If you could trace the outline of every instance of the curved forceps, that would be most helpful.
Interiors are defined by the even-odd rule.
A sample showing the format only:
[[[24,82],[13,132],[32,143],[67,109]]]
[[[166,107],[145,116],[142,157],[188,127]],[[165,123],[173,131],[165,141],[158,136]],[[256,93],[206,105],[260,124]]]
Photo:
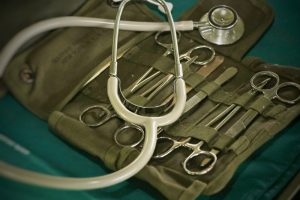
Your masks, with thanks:
[[[162,140],[169,141],[173,144],[168,148],[168,149],[161,153],[154,155],[153,158],[162,158],[167,156],[175,150],[180,147],[184,147],[189,149],[193,151],[192,152],[189,156],[187,156],[183,162],[183,167],[186,173],[190,175],[202,175],[207,173],[212,170],[217,161],[217,155],[209,151],[202,150],[201,148],[204,143],[205,142],[201,141],[197,143],[190,143],[190,142],[192,138],[190,137],[184,138],[183,140],[179,141],[174,139],[170,137],[158,137],[158,141]],[[187,163],[193,158],[198,156],[205,156],[206,158],[210,158],[212,162],[206,167],[204,169],[197,171],[193,171],[189,169],[188,170]]]
[[[180,55],[179,57],[180,61],[186,60],[187,61],[194,60],[192,62],[193,64],[200,65],[205,65],[213,61],[215,57],[215,52],[214,48],[206,45],[199,45],[194,47],[193,47],[186,52]],[[155,42],[159,45],[167,49],[163,55],[163,56],[167,56],[171,54],[173,51],[173,45],[170,43],[166,43],[159,40],[161,39],[159,39],[162,33],[164,33],[164,31],[160,31],[156,33],[155,38]],[[211,53],[210,57],[204,60],[196,60],[198,59],[193,60],[193,59],[195,57],[191,57],[192,52],[198,49],[206,49],[211,52]],[[177,31],[178,41],[179,42],[181,38],[181,32]]]
[[[264,97],[270,100],[277,99],[282,102],[285,103],[290,104],[294,104],[298,101],[300,100],[300,93],[297,97],[293,99],[286,99],[286,98],[281,96],[278,92],[283,88],[288,87],[293,87],[299,90],[300,92],[300,85],[294,82],[284,82],[280,84],[279,85],[280,80],[278,75],[275,73],[271,71],[261,71],[253,75],[250,81],[251,87],[258,91],[262,92],[264,95]],[[276,82],[274,86],[273,87],[264,89],[265,88],[259,87],[256,83],[255,85],[255,80],[263,76],[267,76],[275,78]]]
[[[193,47],[186,52],[180,55],[179,57],[180,61],[184,60],[187,61],[183,64],[184,72],[191,64],[200,65],[205,65],[213,61],[215,57],[215,51],[212,47],[204,45],[201,45]],[[144,138],[144,132],[142,128],[135,124],[127,123],[125,123],[125,124],[117,129],[114,134],[114,141],[120,146],[127,146],[134,147],[138,145]],[[138,141],[128,145],[124,144],[123,144],[119,141],[118,137],[128,129],[134,129],[139,132],[140,136],[141,136],[138,140]],[[172,74],[168,74],[164,79],[161,79],[162,81],[161,85],[154,90],[152,90],[153,88],[148,89],[144,92],[145,94],[149,92],[151,94],[148,96],[154,96],[164,87],[169,84],[169,82],[173,80],[174,76]],[[197,60],[197,56],[191,58],[191,54],[198,49],[206,49],[211,52],[211,54],[209,58],[204,60]],[[167,49],[163,55],[163,56],[167,56],[168,55],[173,51],[172,44],[168,43],[164,43],[159,40],[159,36],[164,32],[157,32],[155,36],[155,40],[157,44]],[[179,38],[181,37],[181,33],[180,32],[176,32]],[[161,73],[163,73],[158,71],[155,75],[155,77]],[[164,110],[168,112],[168,107]]]
[[[174,51],[175,69],[175,86],[176,102],[174,107],[171,112],[165,115],[161,116],[154,117],[144,116],[139,115],[128,110],[121,99],[119,95],[120,89],[120,81],[117,75],[117,54],[119,27],[121,17],[125,4],[132,0],[124,0],[119,7],[115,22],[114,28],[112,50],[112,59],[110,67],[110,73],[107,86],[108,96],[112,106],[120,117],[126,121],[146,127],[145,128],[145,139],[143,147],[138,157],[132,162],[124,168],[118,171],[123,176],[128,176],[130,177],[139,172],[148,162],[151,158],[153,154],[156,145],[157,133],[157,128],[160,126],[164,126],[172,123],[176,121],[180,116],[183,111],[185,105],[186,97],[185,87],[185,83],[182,77],[182,67],[179,59],[179,55],[176,32],[174,22],[171,14],[167,7],[166,3],[162,0],[154,0],[163,6],[166,13],[170,26],[173,44]]]

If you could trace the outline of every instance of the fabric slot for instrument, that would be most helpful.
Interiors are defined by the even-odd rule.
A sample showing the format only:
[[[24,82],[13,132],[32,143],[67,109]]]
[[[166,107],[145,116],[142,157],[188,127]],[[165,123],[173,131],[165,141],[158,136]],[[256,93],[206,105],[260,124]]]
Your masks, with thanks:
[[[206,97],[210,95],[219,89],[223,84],[231,79],[237,72],[238,71],[237,68],[231,67],[230,67],[222,74],[213,81],[207,82],[206,83],[201,89],[199,92],[198,92],[190,99],[188,100],[192,103],[187,103],[185,109],[186,110],[192,109],[194,106],[194,104]]]
[[[251,144],[256,143],[262,143],[264,139],[265,140],[266,140],[271,137],[266,127],[270,127],[271,126],[266,124],[266,123],[270,124],[270,122],[267,122],[264,120],[257,119],[253,124],[253,126],[249,127],[249,129],[242,135],[230,145],[229,144],[228,150],[232,151],[237,155],[241,154],[249,148]],[[258,131],[258,127],[262,127],[259,129]],[[274,126],[274,123],[271,124]]]
[[[263,115],[263,116],[268,118],[269,117],[277,119],[281,118],[280,117],[279,115],[286,111],[287,111],[287,107],[284,105],[274,105],[274,104],[270,106],[270,108],[260,114]]]
[[[283,128],[283,124],[285,123],[283,119],[290,118],[291,112],[292,109],[294,113],[297,113],[297,108],[292,107],[288,108],[286,106],[282,105],[275,105],[277,106],[270,105],[271,109],[267,109],[262,115],[255,120],[251,126],[246,130],[244,134],[240,136],[237,140],[232,143],[228,148],[229,149],[233,151],[238,155],[242,153],[251,145],[258,145],[262,143],[264,139],[265,140],[272,137]],[[299,111],[299,105],[298,107],[298,113]],[[260,130],[258,130],[258,127],[260,127]],[[274,119],[267,118],[270,117]]]
[[[224,57],[222,56],[216,56],[214,60],[212,62],[207,64],[203,66],[197,71],[192,71],[189,67],[184,73],[184,78],[186,82],[186,83],[189,87],[187,88],[195,88],[203,82],[207,76],[203,76],[206,74],[210,74],[215,70],[215,66],[219,66],[223,63],[224,59]]]
[[[102,161],[104,158],[106,149],[107,149],[112,145],[109,143],[107,143],[107,134],[103,134],[101,135],[97,134],[95,129],[91,129],[87,128],[85,124],[81,123],[77,120],[64,114],[64,113],[58,111],[54,111],[50,116],[48,120],[51,129],[59,136],[67,140],[72,144],[86,151],[92,155],[99,157]]]
[[[132,96],[129,101],[137,102],[144,105],[148,104],[156,95],[171,83],[174,79],[174,75],[173,74],[169,74],[155,83],[149,88],[141,94],[139,95]],[[187,76],[193,73],[198,74],[199,80],[196,82],[200,83],[211,73],[223,62],[224,58],[220,56],[215,57],[215,59],[211,62],[203,66],[199,67],[199,68],[196,72],[192,71],[191,71],[189,66],[195,62],[197,62],[196,61],[198,57],[196,56],[194,57],[189,59],[185,62],[182,64],[184,72],[186,73],[183,73]],[[173,95],[169,95],[166,99],[163,104],[168,104],[166,103],[170,102],[173,97]],[[189,92],[192,88],[193,87],[187,87],[187,92]]]
[[[241,108],[241,106],[237,104],[233,103],[225,109],[219,114],[211,120],[206,124],[197,126],[193,129],[191,131],[192,134],[195,135],[201,139],[208,143],[214,138],[218,136],[218,130],[224,126]],[[249,102],[254,95],[253,91],[249,90],[251,91],[244,93],[240,96],[243,101],[245,104]],[[223,142],[227,140],[226,138],[228,137],[221,135],[216,139],[221,143],[225,143]],[[216,123],[216,122],[221,121],[214,127],[211,126]],[[234,102],[238,102],[238,99],[237,101]]]
[[[128,60],[139,65],[150,66],[163,73],[168,74],[171,70],[173,73],[172,66],[174,65],[174,61],[171,57],[163,56],[161,54],[149,52],[138,46],[135,46],[127,53],[121,58],[127,60]]]
[[[229,145],[236,140],[237,137],[240,137],[240,135],[244,130],[248,129],[251,124],[253,123],[254,119],[258,116],[259,112],[255,110],[251,109],[249,109],[227,130],[223,133],[220,133],[218,137],[211,145],[212,149],[211,152],[215,153],[216,155],[219,154],[220,150],[224,150]],[[262,112],[264,108],[265,110],[271,102],[267,100],[267,104],[263,105],[260,105],[261,110]],[[259,97],[252,105],[261,104],[261,100],[260,102],[261,97]],[[254,130],[254,132],[258,132],[256,131]],[[202,163],[205,164],[205,163],[206,162]]]
[[[260,96],[257,100],[252,103],[247,109],[250,110],[254,110],[260,114],[264,113],[269,106],[275,106],[275,105],[270,99],[266,98],[264,97],[266,96]]]
[[[200,91],[197,93],[188,100],[184,109],[181,119],[187,118],[187,121],[191,113],[191,112],[195,111],[198,104],[208,97],[207,93]],[[185,123],[186,136],[191,136],[195,138],[200,139],[202,138],[202,135],[199,135],[199,132],[201,132],[203,127],[200,123],[203,121],[207,114],[203,114],[203,116],[200,116],[200,119],[194,119],[195,121],[194,122],[190,121],[188,127]],[[227,82],[236,75],[238,71],[237,68],[231,67],[229,67],[221,74],[214,80],[215,84],[219,86],[215,88],[217,89]],[[213,130],[209,128],[206,130],[212,134],[208,134],[204,137],[212,137],[214,136],[216,131]],[[220,104],[216,105],[211,109],[207,112],[209,113],[213,112],[219,105]],[[171,133],[175,131],[177,127],[173,127],[175,128],[172,128]],[[181,126],[180,123],[179,124],[174,126]]]
[[[189,135],[200,140],[205,142],[208,143],[214,138],[215,138],[218,133],[218,131],[217,130],[210,127],[205,126],[201,124],[199,124],[195,126],[190,130],[189,131]]]
[[[130,100],[139,102],[139,104],[143,103],[145,105],[152,100],[152,99],[161,88],[160,87],[164,87],[163,83],[164,84],[169,84],[169,82],[164,80],[170,78],[171,81],[174,75],[170,74],[157,82],[150,88],[140,95],[136,95],[131,97]],[[200,80],[203,80],[218,68],[223,62],[224,57],[218,56],[213,60],[213,61],[199,68],[197,72],[201,77],[204,77]],[[145,74],[130,87],[126,89],[125,95],[129,94],[132,92],[134,92],[144,85],[144,81],[148,79],[153,79],[149,75],[153,68],[150,68]],[[170,95],[164,102],[162,105],[168,104],[168,102],[172,103],[165,109],[161,111],[163,112],[168,112],[172,107],[175,102],[176,101],[170,101],[173,99],[173,95]],[[194,57],[183,64],[185,69],[189,68],[189,65],[194,62],[197,57]],[[235,71],[229,70],[225,72],[223,76],[227,75],[229,79],[231,77],[230,73],[235,73]],[[117,143],[118,139],[118,136],[121,132],[117,131],[115,135],[115,140]],[[192,87],[187,86],[186,92],[188,93],[188,92],[192,90]],[[128,128],[121,128],[120,130],[124,131]],[[150,94],[150,95],[146,97],[145,94]],[[156,76],[155,74],[161,72],[157,72],[153,75]],[[186,110],[187,113],[190,110]],[[147,77],[148,75],[148,78],[144,78]]]
[[[191,116],[190,114],[196,110],[197,105],[201,102],[208,96],[205,92],[199,91],[187,101],[182,115],[181,115],[180,119],[185,119],[189,122],[187,123],[185,122],[176,124],[172,126],[166,130],[168,134],[175,135],[188,136],[192,136],[199,139],[197,132],[198,129],[197,126],[203,120],[205,116],[205,114],[199,118],[196,118],[192,120],[190,120]],[[227,69],[218,77],[217,77],[215,81],[219,84],[219,88],[223,84],[228,81],[235,76],[238,70],[233,67],[231,67]],[[218,105],[217,105],[212,109],[207,112],[213,112],[211,111],[218,107]],[[183,132],[187,134],[186,135],[182,135],[181,131],[185,131]],[[191,130],[194,129],[192,133],[194,133],[195,134],[191,134],[189,131]]]
[[[204,126],[211,127],[209,126],[214,127],[215,130],[219,130],[226,124],[241,110],[242,106],[238,104],[233,103],[225,109],[210,121]],[[240,96],[243,101],[245,104],[255,97],[258,91],[253,89],[248,90],[250,91],[244,93]],[[260,82],[258,85],[259,88],[262,88],[266,86],[266,84],[271,80],[269,79],[265,79],[265,80]]]
[[[224,60],[224,57],[222,56],[216,56],[214,60],[211,62],[205,65],[204,65],[197,70],[196,71],[192,71],[189,67],[184,67],[184,77],[187,77],[187,78],[185,78],[186,84],[186,92],[187,94],[193,89],[199,85],[212,73],[219,67],[221,66]],[[171,95],[164,101],[166,102],[171,101],[174,96],[175,95]],[[188,65],[196,59],[196,57],[195,57],[185,64]],[[192,77],[196,79],[193,81],[192,82],[189,78]],[[171,107],[173,105],[172,103]]]
[[[240,137],[238,136],[246,129],[247,129],[257,116],[259,112],[253,109],[249,109],[242,115],[240,119],[233,124],[224,134],[222,133],[212,146],[214,148],[210,151],[216,154],[218,154],[221,150],[225,149],[228,145],[236,140],[236,137]],[[254,105],[254,107],[259,107],[261,112],[265,109],[273,102],[270,101],[266,101],[264,97],[263,99],[265,100],[261,101],[261,100],[263,96],[261,96],[252,104],[250,105]],[[244,139],[248,142],[247,140],[249,139],[246,135]],[[262,102],[265,102],[267,104],[262,105]],[[253,133],[257,132],[254,129]],[[259,105],[260,106],[255,106],[257,105]]]

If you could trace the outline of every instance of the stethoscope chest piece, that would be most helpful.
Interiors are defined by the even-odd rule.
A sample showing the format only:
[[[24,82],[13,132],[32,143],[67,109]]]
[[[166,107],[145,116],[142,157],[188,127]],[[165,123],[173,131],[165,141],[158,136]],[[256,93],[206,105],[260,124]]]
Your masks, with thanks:
[[[244,33],[245,27],[244,29],[244,24],[242,20],[238,15],[236,11],[232,8],[224,5],[219,5],[210,9],[210,11],[203,15],[199,22],[201,24],[206,24],[206,26],[200,26],[199,29],[200,35],[207,41],[214,44],[221,45],[227,45],[232,44],[236,42],[241,38]]]

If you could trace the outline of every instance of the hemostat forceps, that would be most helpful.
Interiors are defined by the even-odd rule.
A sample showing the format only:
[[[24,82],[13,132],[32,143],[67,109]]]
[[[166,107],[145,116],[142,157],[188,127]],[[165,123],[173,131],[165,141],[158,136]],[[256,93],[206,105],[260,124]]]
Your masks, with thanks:
[[[215,57],[215,52],[213,48],[209,46],[203,45],[199,45],[190,49],[186,52],[182,54],[179,57],[181,62],[182,61],[186,61],[183,65],[184,70],[190,66],[192,64],[201,65],[205,65],[211,62],[212,62]],[[169,74],[160,80],[154,85],[150,88],[142,93],[141,96],[147,97],[149,99],[153,98],[160,91],[165,87],[172,81],[173,81],[175,77],[173,74]],[[155,40],[157,44],[167,49],[166,50],[163,56],[167,56],[173,52],[173,47],[171,43],[167,43],[160,41],[160,36],[165,32],[157,32],[155,36]],[[210,56],[206,59],[202,60],[198,60],[198,56],[191,57],[192,53],[198,49],[208,50],[210,52]],[[151,75],[152,76],[147,77],[151,72],[154,68],[152,67],[141,76],[145,78],[145,80],[151,79],[151,80],[159,76],[163,72],[158,71]],[[134,87],[132,89],[140,88],[142,83],[145,83],[141,81]],[[177,32],[179,38],[181,37],[181,33]]]
[[[232,104],[229,106],[223,111],[206,124],[205,126],[211,126],[213,125],[220,120],[221,120],[215,127],[214,125],[214,129],[217,130],[221,129],[230,119],[234,117],[234,115],[243,107],[241,106],[236,104]],[[270,78],[267,78],[259,83],[257,86],[259,88],[263,88],[270,80]],[[250,98],[255,96],[255,94],[259,91],[253,88],[246,93],[250,96]]]
[[[132,127],[130,124],[126,123],[125,124],[117,129],[114,134],[114,139],[117,144],[121,146],[127,146],[134,147],[136,146],[143,140],[144,136],[144,132],[142,128],[138,128],[138,125],[133,124]],[[220,56],[216,56],[216,58],[210,63],[205,66],[200,68],[199,70],[194,73],[196,73],[204,78],[208,77],[211,73],[215,71],[222,63],[224,59],[224,58]],[[119,140],[119,136],[127,131],[129,129],[134,129],[139,132],[140,136],[139,140],[131,144],[124,144]],[[182,115],[183,116],[188,113],[191,109],[190,107],[193,107],[197,105],[192,99],[192,103],[189,99],[186,103],[184,111]],[[229,79],[235,74],[235,70],[230,70],[223,74],[227,77],[223,79],[225,81]],[[172,107],[174,105],[173,101],[164,111],[164,112],[168,112]],[[173,95],[171,95],[165,100],[164,104],[166,104],[166,102],[170,102],[173,98]],[[186,88],[186,93],[188,93],[192,88],[187,85]],[[186,105],[190,105],[188,109]],[[161,130],[162,132],[162,129],[160,129],[159,134]],[[182,64],[185,65],[186,63]],[[222,82],[219,83],[222,84]]]
[[[118,116],[111,106],[103,104],[98,104],[90,106],[83,110],[79,117],[79,120],[90,127],[94,127],[101,126],[109,120]],[[178,59],[187,61],[183,65],[184,70],[192,64],[200,65],[204,65],[209,63],[213,61],[215,57],[215,52],[213,48],[208,46],[203,45],[199,45],[194,47],[190,49],[185,53],[180,55]],[[153,68],[148,69],[143,75],[128,88],[124,91],[123,95],[127,98],[131,96],[141,88],[146,85],[162,73],[158,71],[151,75],[148,75],[152,72]],[[150,100],[173,80],[174,80],[175,76],[173,74],[169,74],[157,82],[152,86],[140,95]],[[133,129],[139,132],[140,136],[141,136],[139,140],[133,144],[129,146],[134,147],[140,143],[144,138],[144,130],[139,126],[133,123],[124,122],[126,123],[117,129],[114,135],[115,141],[119,146],[125,146],[117,140],[119,134],[120,134],[128,129]],[[157,32],[155,36],[155,40],[157,44],[167,49],[163,55],[163,56],[167,56],[173,52],[173,48],[171,43],[165,43],[159,40],[163,32]],[[191,54],[198,49],[206,49],[210,51],[209,58],[202,60],[197,60],[197,56],[191,58]],[[89,122],[86,118],[87,113],[99,111],[98,120],[91,122]],[[178,32],[177,33],[180,40],[181,34],[182,33]],[[204,73],[203,72],[199,70],[199,74]],[[210,70],[204,70],[206,73]]]
[[[200,45],[192,48],[183,54],[180,55],[178,59],[187,61],[183,65],[183,69],[185,70],[192,64],[201,65],[205,65],[211,62],[215,59],[215,52],[213,48],[205,45]],[[142,93],[141,95],[150,101],[154,97],[173,80],[174,80],[175,76],[173,74],[169,74],[157,82],[152,86]],[[153,74],[148,76],[154,68],[152,67],[144,73],[130,88],[125,91],[125,97],[129,93],[133,93],[142,87],[162,73],[162,72],[158,71]],[[134,147],[142,141],[144,136],[143,129],[134,124],[125,123],[125,124],[117,129],[114,135],[114,139],[117,144],[121,146],[128,146],[124,144],[118,141],[118,136],[123,133],[128,129],[134,129],[140,133],[141,137],[138,141],[133,144],[129,145],[129,146]],[[167,49],[163,55],[163,56],[167,56],[173,52],[173,47],[171,43],[165,43],[159,40],[163,32],[157,32],[155,36],[155,40],[157,44]],[[198,56],[191,57],[191,54],[198,49],[207,49],[210,53],[209,58],[202,60],[197,60]],[[207,74],[211,73],[214,69],[210,70],[204,70]],[[162,105],[168,105],[169,101],[165,101]],[[181,38],[181,33],[177,32],[178,37]],[[168,111],[169,109],[167,108],[162,110]],[[205,72],[199,71],[199,74]]]
[[[180,147],[184,147],[189,149],[193,152],[184,160],[183,165],[185,172],[191,175],[202,175],[207,173],[212,170],[217,161],[217,157],[215,153],[209,151],[203,150],[200,148],[204,145],[204,141],[200,141],[197,143],[190,143],[190,142],[192,138],[190,137],[184,138],[179,141],[174,139],[170,137],[160,137],[156,140],[161,141],[168,141],[172,143],[172,145],[163,152],[157,154],[152,157],[157,158],[162,158],[168,155],[175,150]],[[199,166],[204,168],[198,171],[190,170],[187,165],[189,161],[195,157],[199,157],[197,156],[205,156],[205,158],[210,158],[208,159],[213,161],[207,166]],[[188,113],[191,109],[207,97],[207,93],[201,92],[203,93],[198,93],[190,99],[187,101],[183,114],[183,116]],[[228,81],[237,73],[237,69],[232,67],[230,67],[218,77],[215,81],[217,83],[221,86],[223,84]],[[198,98],[193,98],[193,97],[197,97]]]
[[[187,156],[183,162],[183,167],[186,173],[190,174],[191,175],[201,175],[205,174],[211,170],[214,166],[215,165],[217,160],[217,156],[209,151],[203,150],[201,148],[205,142],[201,141],[197,143],[190,143],[190,142],[192,138],[190,137],[185,138],[180,140],[176,140],[170,137],[160,137],[159,136],[158,141],[163,141],[163,140],[171,142],[172,144],[165,152],[155,155],[154,158],[162,158],[167,156],[175,150],[180,147],[184,147],[189,149],[193,151],[192,152],[189,156]],[[212,159],[212,161],[209,165],[198,171],[194,171],[190,170],[187,166],[188,162],[196,156],[203,156],[208,157]]]
[[[278,75],[271,71],[261,71],[254,74],[250,81],[251,87],[256,91],[263,93],[263,97],[259,97],[267,100],[270,104],[272,100],[276,99],[282,102],[282,103],[293,104],[297,103],[300,99],[300,85],[294,82],[286,82],[279,84],[280,80]],[[259,113],[259,112],[251,108],[245,112],[224,134],[232,138],[236,137],[250,125]],[[291,99],[280,94],[279,92],[286,88],[287,91],[293,88],[299,91],[295,98]],[[266,83],[270,81],[271,79],[275,79],[275,84],[273,84],[271,88],[265,88]],[[218,154],[220,150],[216,149],[212,149],[210,153]],[[210,160],[204,160],[202,165],[204,165]],[[262,108],[266,109],[268,106],[267,104]]]

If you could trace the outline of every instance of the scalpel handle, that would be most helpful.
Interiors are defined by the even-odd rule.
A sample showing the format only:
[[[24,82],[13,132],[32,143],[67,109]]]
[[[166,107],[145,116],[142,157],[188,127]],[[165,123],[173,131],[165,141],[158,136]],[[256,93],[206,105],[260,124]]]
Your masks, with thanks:
[[[185,115],[190,112],[193,108],[208,96],[208,94],[203,91],[199,91],[199,92],[189,99],[186,103],[186,105],[183,112]],[[218,85],[219,86],[214,89],[216,89],[220,88],[224,83],[228,81],[236,75],[237,71],[237,69],[233,67],[231,67],[227,69],[221,75],[214,80],[214,83]]]

